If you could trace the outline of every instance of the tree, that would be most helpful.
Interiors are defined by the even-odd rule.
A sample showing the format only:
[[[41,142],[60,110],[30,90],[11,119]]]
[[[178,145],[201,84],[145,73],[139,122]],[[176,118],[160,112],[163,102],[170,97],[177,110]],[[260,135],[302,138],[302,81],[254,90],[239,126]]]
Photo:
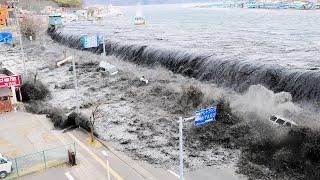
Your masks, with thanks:
[[[89,120],[89,125],[91,138],[91,142],[94,142],[94,137],[95,125],[97,121],[98,120],[102,118],[103,116],[101,112],[102,111],[101,109],[101,105],[102,103],[100,102],[96,102],[98,103],[93,103],[92,109]]]
[[[36,19],[32,18],[29,18],[25,20],[20,24],[21,35],[27,39],[30,39],[31,36],[33,40],[35,40],[40,31],[40,27],[39,23]]]

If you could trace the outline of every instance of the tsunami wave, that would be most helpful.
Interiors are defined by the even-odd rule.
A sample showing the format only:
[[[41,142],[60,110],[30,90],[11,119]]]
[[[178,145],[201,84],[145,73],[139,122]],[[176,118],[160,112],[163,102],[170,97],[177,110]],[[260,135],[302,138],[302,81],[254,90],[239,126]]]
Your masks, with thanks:
[[[113,55],[123,59],[137,64],[153,66],[154,65],[160,65],[176,73],[206,81],[212,82],[222,86],[230,87],[239,92],[243,92],[253,85],[260,84],[275,92],[289,92],[292,96],[294,102],[307,102],[319,105],[320,101],[320,70],[316,68],[308,70],[295,69],[291,69],[280,66],[269,64],[253,63],[240,59],[236,60],[232,59],[223,59],[210,55],[204,55],[179,51],[175,50],[156,48],[145,45],[140,45],[128,44],[117,42],[113,42],[109,40],[105,40],[106,55]],[[64,33],[60,29],[54,30],[49,28],[48,33],[53,40],[70,47],[83,50],[80,40],[81,35]],[[103,53],[103,48],[102,45],[96,48],[85,49],[94,53]]]

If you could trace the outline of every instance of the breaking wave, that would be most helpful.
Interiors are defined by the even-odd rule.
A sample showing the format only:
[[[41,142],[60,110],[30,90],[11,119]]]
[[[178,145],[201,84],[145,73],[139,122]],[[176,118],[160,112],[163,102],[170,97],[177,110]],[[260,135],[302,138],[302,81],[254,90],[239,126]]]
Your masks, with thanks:
[[[242,93],[252,85],[260,84],[275,92],[288,92],[292,95],[293,101],[297,101],[302,102],[306,101],[316,104],[320,104],[320,72],[318,69],[308,70],[290,69],[275,65],[254,63],[243,60],[225,59],[218,58],[213,55],[203,55],[175,50],[156,48],[145,45],[129,45],[124,43],[114,42],[106,39],[106,55],[114,55],[121,58],[138,64],[149,65],[161,65],[174,72],[178,73],[201,80],[207,81],[232,88]],[[47,30],[53,40],[73,48],[82,49],[80,39],[80,35],[72,35],[63,33],[59,30]],[[101,44],[98,48],[91,48],[86,50],[96,53],[103,53],[103,48]]]

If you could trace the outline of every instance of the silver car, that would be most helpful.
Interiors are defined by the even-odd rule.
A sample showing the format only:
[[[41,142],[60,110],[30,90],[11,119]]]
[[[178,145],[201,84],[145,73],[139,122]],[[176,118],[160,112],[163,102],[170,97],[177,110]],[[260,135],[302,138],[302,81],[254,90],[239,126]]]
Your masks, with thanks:
[[[290,127],[299,126],[294,122],[285,118],[281,117],[277,115],[273,115],[270,117],[270,121],[274,124],[279,126],[283,126]]]

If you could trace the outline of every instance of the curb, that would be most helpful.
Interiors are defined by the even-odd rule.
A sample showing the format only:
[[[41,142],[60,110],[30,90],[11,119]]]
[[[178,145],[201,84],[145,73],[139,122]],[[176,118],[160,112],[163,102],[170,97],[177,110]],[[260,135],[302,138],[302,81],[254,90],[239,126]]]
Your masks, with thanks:
[[[157,180],[151,173],[139,165],[130,158],[125,155],[121,152],[116,151],[110,143],[106,142],[105,141],[101,139],[96,136],[95,135],[95,139],[99,142],[109,151],[120,160],[131,168],[145,179],[148,180]],[[89,133],[84,129],[82,127],[78,128],[80,129],[86,133],[87,134]],[[120,156],[119,154],[120,153]]]

